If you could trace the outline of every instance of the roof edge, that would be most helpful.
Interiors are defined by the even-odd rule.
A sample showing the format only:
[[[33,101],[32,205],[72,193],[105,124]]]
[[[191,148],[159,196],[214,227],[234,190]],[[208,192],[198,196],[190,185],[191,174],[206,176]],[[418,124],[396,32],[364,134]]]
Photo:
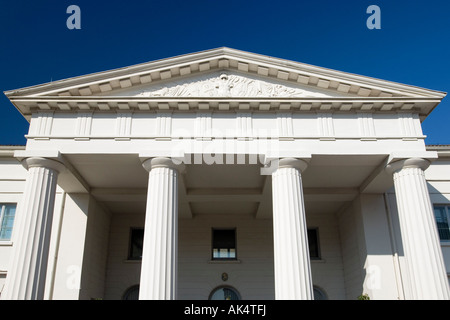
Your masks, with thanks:
[[[8,98],[18,96],[22,96],[43,93],[48,91],[61,90],[67,87],[87,84],[112,78],[130,75],[134,73],[149,71],[151,70],[171,67],[177,64],[187,64],[215,58],[228,57],[292,70],[294,72],[303,73],[309,73],[326,78],[335,78],[343,81],[356,82],[368,86],[374,86],[387,87],[402,91],[411,91],[416,94],[444,99],[448,92],[439,91],[401,83],[336,70],[280,58],[238,50],[226,47],[220,47],[212,49],[170,57],[124,67],[92,73],[27,87],[5,91],[3,92]]]

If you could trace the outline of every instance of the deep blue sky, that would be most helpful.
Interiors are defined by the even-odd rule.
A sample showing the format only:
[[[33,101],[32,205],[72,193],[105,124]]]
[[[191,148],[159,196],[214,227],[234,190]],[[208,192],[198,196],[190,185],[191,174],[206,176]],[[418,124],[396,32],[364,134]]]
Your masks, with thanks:
[[[129,1],[59,0],[50,1],[0,0],[0,92],[16,89],[81,75],[224,46],[246,51],[287,59],[337,70],[393,81],[446,92],[450,92],[450,4],[449,0],[433,1],[378,0],[328,1],[313,0],[277,1],[214,0],[164,1]],[[0,144],[25,144],[24,136],[28,130],[28,124],[4,95],[0,93]],[[450,144],[450,96],[446,98],[423,123],[427,144]],[[73,4],[81,8],[81,30],[70,30],[66,27],[67,7]],[[366,27],[367,7],[373,4],[381,8],[381,30],[370,30]]]

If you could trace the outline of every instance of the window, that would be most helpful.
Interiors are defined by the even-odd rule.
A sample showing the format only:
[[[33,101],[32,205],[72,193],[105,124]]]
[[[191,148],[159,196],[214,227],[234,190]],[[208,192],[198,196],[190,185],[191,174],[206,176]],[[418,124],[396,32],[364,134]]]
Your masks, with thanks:
[[[434,211],[437,228],[439,236],[441,241],[450,241],[450,230],[449,226],[450,214],[450,205],[435,205],[434,207]]]
[[[234,288],[227,286],[226,287],[222,287],[214,289],[211,293],[209,299],[210,300],[240,300],[240,297],[238,293]]]
[[[122,300],[139,300],[139,290],[140,286],[138,285],[133,285],[133,286],[127,289],[122,298]]]
[[[12,231],[13,227],[14,220],[16,208],[16,204],[0,204],[0,240],[11,240]]]
[[[237,258],[236,253],[236,229],[212,229],[212,256],[213,260],[228,259],[228,260]]]
[[[313,290],[314,300],[328,300],[328,299],[324,291],[316,286],[313,286]]]
[[[128,259],[131,260],[140,260],[142,259],[143,239],[144,233],[144,229],[142,228],[131,228],[130,235],[130,239],[129,250]]]
[[[308,242],[310,257],[310,259],[314,260],[318,260],[321,258],[320,255],[319,245],[318,234],[318,229],[316,228],[312,228],[307,230]]]

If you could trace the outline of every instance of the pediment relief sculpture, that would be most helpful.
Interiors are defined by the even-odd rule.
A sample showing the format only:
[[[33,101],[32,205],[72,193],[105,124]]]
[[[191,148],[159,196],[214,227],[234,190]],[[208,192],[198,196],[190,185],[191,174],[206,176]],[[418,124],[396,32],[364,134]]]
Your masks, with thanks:
[[[179,81],[157,86],[141,91],[136,95],[144,97],[327,97],[328,95],[318,92],[312,92],[281,84],[267,82],[258,79],[245,77],[233,74],[222,73],[219,75],[190,82],[185,82]]]

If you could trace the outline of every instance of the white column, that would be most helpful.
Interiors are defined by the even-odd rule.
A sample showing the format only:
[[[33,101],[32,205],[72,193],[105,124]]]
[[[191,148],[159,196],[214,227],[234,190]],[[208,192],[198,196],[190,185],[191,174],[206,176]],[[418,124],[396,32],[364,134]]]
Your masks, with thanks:
[[[149,177],[144,237],[141,271],[139,300],[176,300],[177,274],[178,210],[178,170],[183,168],[174,164],[171,159],[159,157],[146,160],[143,163],[144,168],[149,171]]]
[[[425,178],[424,171],[431,163],[425,159],[415,158],[393,162],[387,168],[393,175],[403,247],[407,263],[411,286],[412,295],[409,299],[450,299],[449,286],[438,235],[433,211]]]
[[[64,167],[61,163],[54,160],[33,157],[25,159],[22,164],[29,170],[23,195],[18,207],[13,238],[13,253],[7,275],[4,295],[1,299],[14,300],[32,300],[43,299],[45,286],[50,238],[58,174]]]
[[[309,300],[313,299],[313,294],[306,221],[304,205],[304,201],[301,172],[307,168],[307,163],[302,160],[290,158],[279,159],[278,168],[272,175],[273,203],[274,260],[275,276],[275,298],[279,300],[291,300],[298,299]]]

